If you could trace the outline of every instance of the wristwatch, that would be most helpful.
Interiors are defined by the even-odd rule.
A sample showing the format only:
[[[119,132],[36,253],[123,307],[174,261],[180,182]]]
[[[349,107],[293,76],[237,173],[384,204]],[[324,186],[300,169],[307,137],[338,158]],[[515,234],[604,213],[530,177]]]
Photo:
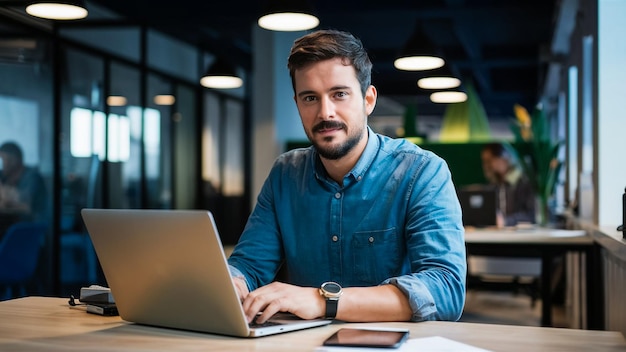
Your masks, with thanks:
[[[343,292],[341,287],[338,283],[334,282],[324,282],[319,289],[320,295],[324,297],[326,301],[326,306],[325,319],[335,319],[337,312],[339,299]]]

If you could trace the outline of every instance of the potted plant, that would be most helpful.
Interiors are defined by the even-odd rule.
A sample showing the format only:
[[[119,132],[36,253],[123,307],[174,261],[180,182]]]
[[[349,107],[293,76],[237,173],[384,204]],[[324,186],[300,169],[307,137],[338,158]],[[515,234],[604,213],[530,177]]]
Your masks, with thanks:
[[[523,106],[516,104],[514,110],[516,119],[511,125],[511,129],[514,135],[514,140],[511,144],[512,149],[516,155],[522,169],[532,186],[537,198],[536,209],[537,216],[536,223],[543,226],[547,225],[549,221],[549,201],[554,193],[558,175],[562,166],[562,161],[558,159],[558,152],[564,141],[552,141],[550,134],[549,125],[541,106],[537,106],[530,115]]]

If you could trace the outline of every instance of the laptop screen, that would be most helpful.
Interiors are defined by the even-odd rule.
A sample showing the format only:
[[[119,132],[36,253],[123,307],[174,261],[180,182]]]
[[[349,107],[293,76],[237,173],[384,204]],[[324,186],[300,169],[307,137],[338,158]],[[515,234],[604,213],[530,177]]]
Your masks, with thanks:
[[[497,194],[494,188],[488,187],[474,187],[461,189],[457,192],[463,215],[463,226],[485,227],[494,226],[496,225],[497,203]]]

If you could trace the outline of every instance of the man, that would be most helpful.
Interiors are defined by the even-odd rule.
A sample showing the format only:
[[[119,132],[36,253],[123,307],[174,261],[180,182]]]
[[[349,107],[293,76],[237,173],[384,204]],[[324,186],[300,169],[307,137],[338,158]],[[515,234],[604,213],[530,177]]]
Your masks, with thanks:
[[[521,222],[534,223],[535,215],[535,195],[530,183],[519,168],[515,164],[511,153],[500,143],[489,143],[484,146],[481,152],[481,157],[484,174],[487,180],[496,187],[498,208],[497,227],[510,226],[514,226]]]
[[[20,216],[20,221],[49,221],[48,215],[47,191],[45,187],[44,181],[39,173],[33,168],[25,166],[23,162],[23,153],[21,148],[14,142],[6,142],[0,146],[0,158],[2,161],[2,169],[0,172],[0,211],[7,210],[17,212]]]
[[[290,151],[278,157],[263,186],[245,229],[229,260],[234,281],[249,321],[264,322],[276,312],[290,312],[306,319],[323,317],[349,321],[384,321],[457,320],[462,312],[465,296],[466,263],[461,211],[448,168],[442,159],[404,140],[394,140],[374,133],[367,125],[367,118],[376,105],[377,91],[371,84],[371,63],[360,41],[348,33],[326,30],[309,34],[295,41],[288,62],[296,103],[304,129],[313,147]],[[286,282],[273,281],[281,265],[286,272]]]

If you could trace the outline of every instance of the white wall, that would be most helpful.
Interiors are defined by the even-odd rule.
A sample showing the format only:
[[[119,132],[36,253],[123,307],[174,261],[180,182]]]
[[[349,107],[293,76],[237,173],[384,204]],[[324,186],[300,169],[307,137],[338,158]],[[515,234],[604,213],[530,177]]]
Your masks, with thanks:
[[[626,81],[626,35],[626,28],[623,23],[626,18],[626,0],[598,0],[598,137],[597,144],[598,172],[598,225],[603,226],[616,226],[622,222],[622,194],[626,185],[626,159],[624,155],[626,151],[626,103],[624,85]]]

